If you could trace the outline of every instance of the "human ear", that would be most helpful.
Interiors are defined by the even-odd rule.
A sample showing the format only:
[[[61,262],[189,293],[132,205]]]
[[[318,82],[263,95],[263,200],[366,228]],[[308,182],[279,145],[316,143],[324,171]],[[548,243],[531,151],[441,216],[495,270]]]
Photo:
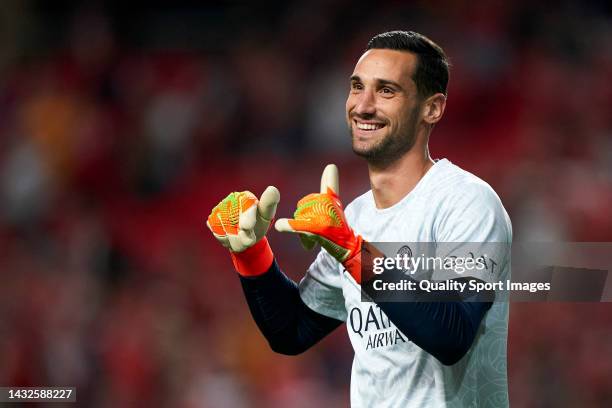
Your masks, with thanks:
[[[438,122],[442,117],[445,109],[446,101],[446,96],[441,93],[436,93],[425,100],[424,104],[423,116],[423,120],[427,123],[432,125]]]

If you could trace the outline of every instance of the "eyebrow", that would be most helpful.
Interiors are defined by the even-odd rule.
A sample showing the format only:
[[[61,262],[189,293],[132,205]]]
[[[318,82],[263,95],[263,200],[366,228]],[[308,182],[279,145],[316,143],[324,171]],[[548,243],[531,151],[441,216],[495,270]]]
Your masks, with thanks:
[[[390,85],[395,87],[403,91],[403,87],[398,83],[394,81],[380,78],[374,78],[375,81],[380,85]],[[352,75],[350,78],[351,83],[353,81],[362,82],[360,77],[357,75]]]

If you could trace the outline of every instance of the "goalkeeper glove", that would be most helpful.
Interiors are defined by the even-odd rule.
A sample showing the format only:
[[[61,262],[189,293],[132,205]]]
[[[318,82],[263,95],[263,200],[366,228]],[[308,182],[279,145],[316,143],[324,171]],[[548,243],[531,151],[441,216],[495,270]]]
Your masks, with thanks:
[[[273,254],[265,235],[274,216],[280,199],[280,193],[276,187],[270,186],[262,193],[260,200],[252,193],[248,191],[231,193],[214,208],[208,218],[206,224],[218,241],[225,247],[229,249],[236,270],[243,276],[256,276],[265,273],[273,263]]]
[[[363,241],[361,236],[355,234],[346,221],[342,205],[338,195],[339,187],[338,168],[331,163],[325,169],[322,176],[320,193],[307,195],[299,201],[293,219],[278,219],[274,225],[279,232],[289,232],[298,233],[304,247],[311,250],[317,242],[331,255],[343,265],[357,283],[361,283],[361,250]]]

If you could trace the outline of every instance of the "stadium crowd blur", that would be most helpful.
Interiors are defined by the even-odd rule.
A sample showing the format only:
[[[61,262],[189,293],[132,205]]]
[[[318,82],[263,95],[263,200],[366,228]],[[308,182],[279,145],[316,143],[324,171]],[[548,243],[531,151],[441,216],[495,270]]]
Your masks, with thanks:
[[[214,241],[203,222],[214,205],[231,191],[244,188],[260,194],[269,183],[281,189],[280,215],[290,215],[298,198],[317,189],[319,173],[327,162],[337,162],[341,175],[341,195],[345,204],[368,188],[366,165],[352,154],[344,118],[344,104],[354,63],[372,35],[388,29],[412,29],[430,36],[444,47],[453,64],[446,116],[433,134],[430,147],[433,158],[444,157],[483,178],[496,189],[512,219],[515,241],[612,241],[612,86],[612,9],[603,3],[560,2],[554,9],[529,2],[499,2],[493,6],[469,6],[464,2],[420,2],[408,7],[389,0],[365,10],[346,1],[300,2],[267,10],[231,3],[212,7],[126,10],[117,6],[51,9],[34,2],[8,2],[0,21],[0,386],[76,385],[79,405],[98,407],[347,407],[352,351],[343,326],[319,345],[297,358],[273,354],[251,319],[227,252]],[[512,304],[508,360],[511,406],[522,407],[550,406],[595,407],[612,405],[612,307],[608,304]],[[282,268],[297,281],[314,257],[292,239],[271,231],[270,240]]]

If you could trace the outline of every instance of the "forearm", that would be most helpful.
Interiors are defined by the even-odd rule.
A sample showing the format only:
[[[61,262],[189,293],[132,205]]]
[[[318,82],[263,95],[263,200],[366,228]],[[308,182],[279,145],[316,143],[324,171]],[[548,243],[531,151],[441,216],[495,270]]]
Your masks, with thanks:
[[[315,344],[340,325],[341,321],[317,313],[307,307],[301,299],[297,285],[282,272],[274,260],[268,271],[261,275],[253,277],[240,276],[242,287],[251,313],[258,327],[274,351],[282,354],[291,355],[300,354]]]
[[[460,360],[470,348],[478,331],[479,326],[487,310],[491,307],[494,294],[489,292],[477,294],[473,293],[461,293],[451,290],[436,293],[435,297],[430,293],[415,290],[410,292],[402,292],[400,297],[395,297],[394,301],[377,301],[378,305],[401,332],[407,336],[410,340],[445,364],[450,365]],[[367,271],[373,257],[380,257],[385,255],[369,243],[364,242],[362,257],[364,265],[363,272]],[[384,273],[386,282],[405,280],[412,281],[418,289],[417,282],[402,271],[388,271]],[[362,287],[366,292],[374,295],[376,291],[369,291],[372,281],[381,276],[366,273]],[[372,296],[374,300],[390,300],[388,299],[376,299],[376,296]]]
[[[473,342],[484,314],[491,306],[491,302],[459,302],[379,302],[379,306],[398,329],[417,345],[435,357],[445,365],[452,365],[461,359],[469,350]]]

